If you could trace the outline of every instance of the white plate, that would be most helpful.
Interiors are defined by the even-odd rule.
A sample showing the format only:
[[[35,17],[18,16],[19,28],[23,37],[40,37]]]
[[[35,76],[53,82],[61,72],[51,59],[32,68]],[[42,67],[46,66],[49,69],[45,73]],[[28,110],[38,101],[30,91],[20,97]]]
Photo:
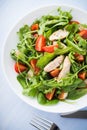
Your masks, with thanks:
[[[4,73],[5,76],[9,83],[11,87],[14,91],[23,101],[32,106],[36,108],[47,112],[60,113],[68,113],[76,111],[86,106],[87,106],[87,95],[86,95],[78,100],[77,100],[72,103],[68,103],[60,102],[56,105],[52,106],[45,106],[38,104],[37,100],[30,97],[25,97],[27,96],[22,95],[22,88],[18,81],[17,82],[16,75],[17,75],[14,70],[13,68],[14,64],[13,60],[11,58],[10,53],[13,48],[17,48],[16,47],[18,40],[18,38],[16,33],[19,29],[21,27],[26,24],[30,25],[35,19],[41,17],[43,15],[47,14],[53,10],[56,10],[60,6],[61,6],[63,10],[67,10],[68,11],[72,9],[72,11],[73,19],[81,22],[82,23],[86,23],[87,19],[87,12],[81,10],[76,8],[65,5],[55,5],[53,6],[49,6],[37,9],[35,11],[31,12],[26,15],[21,19],[15,25],[8,34],[7,38],[6,39],[3,47],[2,60],[2,65]]]

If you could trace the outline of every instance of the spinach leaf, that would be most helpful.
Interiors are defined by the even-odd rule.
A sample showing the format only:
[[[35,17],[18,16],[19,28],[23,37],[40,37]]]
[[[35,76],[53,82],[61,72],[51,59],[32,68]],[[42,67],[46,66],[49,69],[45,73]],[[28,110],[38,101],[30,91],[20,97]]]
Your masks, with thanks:
[[[63,90],[67,92],[69,92],[75,90],[77,88],[86,87],[86,85],[83,80],[82,80],[78,78],[76,81],[75,79],[75,81],[72,85],[63,87]]]
[[[68,18],[70,21],[72,19],[71,10],[69,11],[63,11],[60,6],[57,10],[58,10],[60,17]]]
[[[46,64],[50,63],[48,62],[50,61],[55,57],[55,53],[44,53],[44,55],[40,57],[41,58],[37,61],[37,65],[39,68],[43,68]]]
[[[46,104],[47,106],[50,105],[54,105],[58,103],[60,101],[57,99],[53,99],[51,100],[47,100]]]
[[[43,93],[39,93],[37,96],[37,100],[39,103],[40,104],[46,104],[47,99],[45,97]]]
[[[78,89],[74,90],[69,93],[67,98],[73,100],[75,100],[87,94],[87,88],[83,88],[85,89]]]

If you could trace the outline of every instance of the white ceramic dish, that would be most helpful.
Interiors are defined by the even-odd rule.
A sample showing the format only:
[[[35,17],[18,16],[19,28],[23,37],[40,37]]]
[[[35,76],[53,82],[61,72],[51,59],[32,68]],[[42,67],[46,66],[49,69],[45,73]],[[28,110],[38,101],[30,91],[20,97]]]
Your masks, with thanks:
[[[44,7],[34,10],[36,11],[31,12],[26,15],[21,19],[15,25],[8,34],[8,35],[5,41],[3,48],[2,60],[2,64],[3,70],[7,80],[11,87],[14,91],[23,101],[32,106],[40,110],[47,111],[45,112],[62,113],[70,113],[78,110],[86,106],[87,106],[87,95],[86,95],[78,100],[74,101],[75,102],[71,104],[69,103],[60,102],[56,105],[52,106],[45,106],[38,104],[37,100],[35,99],[29,98],[31,97],[27,97],[23,95],[22,94],[22,88],[20,84],[19,83],[16,78],[16,74],[13,68],[14,63],[10,56],[10,51],[14,48],[16,48],[16,43],[17,45],[18,38],[16,33],[19,29],[21,27],[25,24],[26,24],[30,25],[35,19],[41,17],[43,15],[47,14],[53,10],[57,11],[56,10],[59,6],[64,10],[68,10],[72,9],[72,11],[73,19],[82,22],[80,23],[85,23],[87,20],[87,14],[86,12],[76,8],[67,6],[65,5],[56,5],[52,6],[54,5],[50,6]]]

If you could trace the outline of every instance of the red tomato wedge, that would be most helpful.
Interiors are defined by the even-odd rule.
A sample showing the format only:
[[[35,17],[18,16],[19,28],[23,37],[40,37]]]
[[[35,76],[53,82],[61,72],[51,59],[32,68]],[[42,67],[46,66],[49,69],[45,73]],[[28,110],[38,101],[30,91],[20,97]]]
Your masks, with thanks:
[[[87,79],[86,78],[86,72],[79,72],[78,77],[83,80]]]
[[[58,44],[53,45],[45,46],[42,48],[44,52],[49,52],[50,53],[54,52],[55,48],[58,48]]]
[[[35,69],[35,73],[36,75],[40,72],[40,68],[36,67]]]
[[[40,70],[41,69],[36,66],[37,60],[38,59],[32,59],[30,62],[31,65],[33,69],[35,74],[38,74]]]
[[[16,62],[14,66],[16,72],[19,73],[24,71],[28,68],[26,66],[20,63]]]
[[[74,24],[81,24],[77,21],[73,20],[69,22],[71,23],[70,24],[76,23]]]
[[[50,72],[50,75],[53,77],[57,77],[60,71],[60,70],[61,69],[58,68],[54,69],[54,70]]]
[[[52,92],[50,92],[46,94],[45,93],[45,97],[49,100],[52,100],[53,97],[56,89],[53,89]]]
[[[46,40],[44,36],[43,35],[39,35],[41,36],[38,36],[37,41],[36,39],[35,50],[39,51],[43,51],[42,47],[43,48],[45,45],[46,47]]]
[[[32,31],[37,30],[39,29],[39,25],[37,24],[33,24],[31,27],[31,29]]]
[[[32,59],[30,62],[31,66],[32,66],[33,70],[35,70],[37,61],[36,59]]]
[[[76,60],[79,62],[83,62],[84,60],[84,56],[80,54],[76,53],[74,55]]]
[[[78,34],[84,39],[87,39],[87,30],[83,29],[85,30],[81,30]]]

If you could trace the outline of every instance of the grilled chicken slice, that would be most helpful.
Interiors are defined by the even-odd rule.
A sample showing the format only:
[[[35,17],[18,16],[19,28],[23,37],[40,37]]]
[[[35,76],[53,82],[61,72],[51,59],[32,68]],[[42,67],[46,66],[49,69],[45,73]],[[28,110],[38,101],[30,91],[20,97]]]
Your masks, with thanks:
[[[64,60],[64,56],[62,55],[59,56],[49,63],[44,67],[44,71],[47,72],[49,72],[60,66],[60,65],[63,61]]]
[[[66,99],[67,95],[68,97],[68,92],[66,92],[62,91],[58,96],[58,99],[62,100]]]
[[[49,38],[50,41],[58,40],[59,39],[63,39],[68,36],[69,32],[65,30],[59,29],[59,30],[54,32]]]
[[[64,60],[63,67],[58,76],[58,80],[64,77],[70,72],[70,68],[71,64],[69,59],[67,55]]]

